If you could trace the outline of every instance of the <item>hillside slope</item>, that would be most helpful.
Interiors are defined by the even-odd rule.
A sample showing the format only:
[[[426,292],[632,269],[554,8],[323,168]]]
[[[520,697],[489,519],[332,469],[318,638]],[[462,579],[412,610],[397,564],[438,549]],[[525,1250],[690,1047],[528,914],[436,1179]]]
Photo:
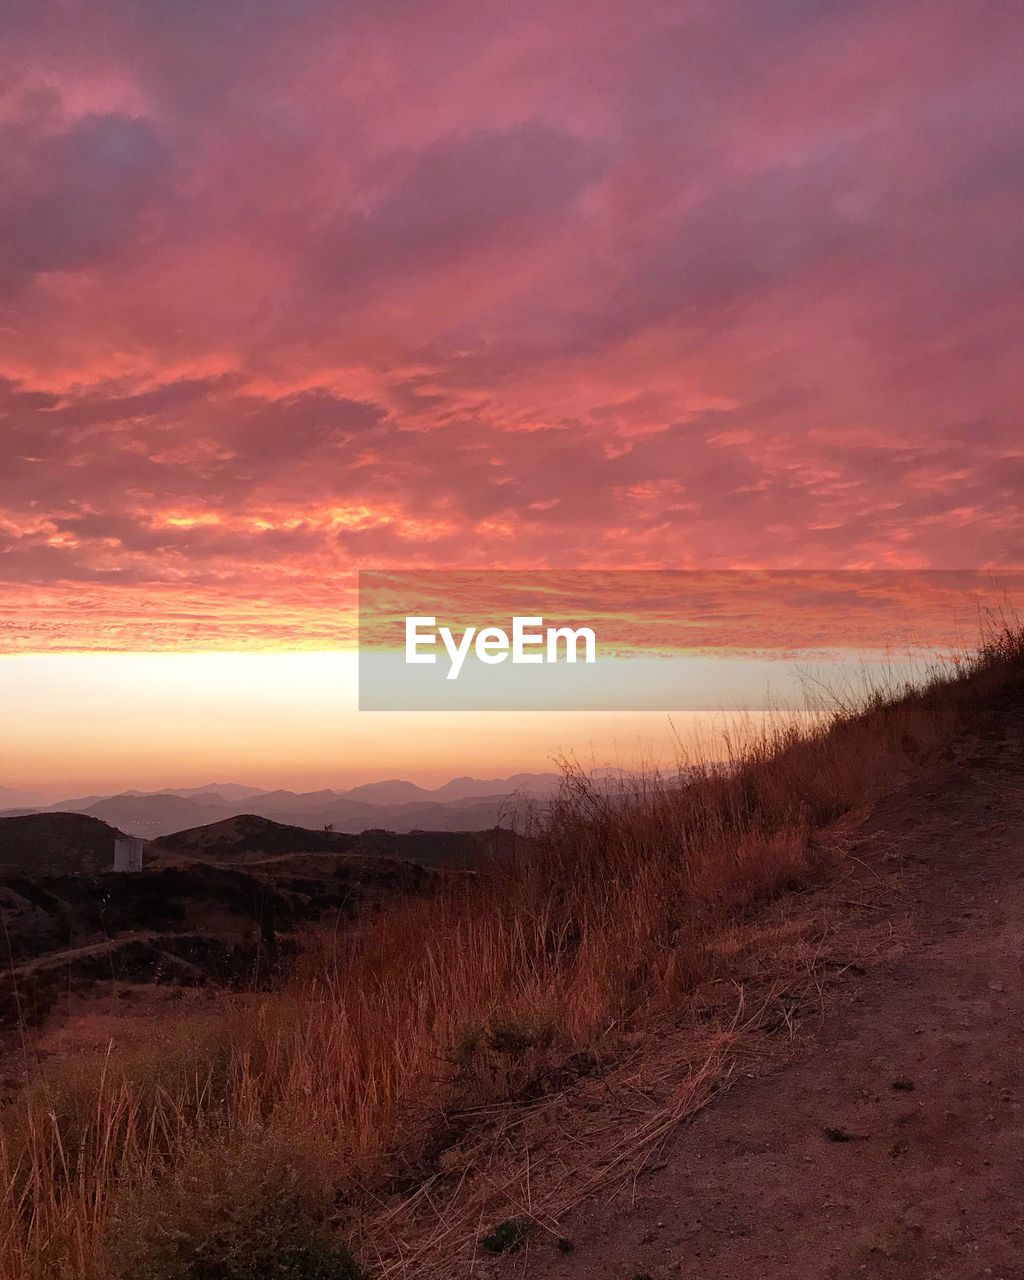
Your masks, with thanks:
[[[791,1276],[940,1280],[1023,1275],[1024,1227],[1019,1205],[1021,1128],[1024,1118],[1020,1047],[1024,1008],[1024,695],[1019,689],[996,709],[955,761],[926,772],[879,804],[852,851],[876,879],[894,859],[907,877],[900,894],[887,889],[872,913],[878,928],[897,923],[903,905],[912,911],[916,939],[904,955],[860,978],[843,1007],[820,1027],[817,1044],[784,1070],[739,1084],[681,1133],[659,1171],[635,1184],[614,1213],[595,1201],[559,1224],[577,1247],[568,1255],[541,1244],[499,1272],[541,1280],[616,1280],[700,1275],[703,1280],[779,1280]],[[856,911],[863,894],[850,890],[849,910]]]
[[[331,933],[404,897],[430,891],[445,873],[390,859],[313,854],[305,864],[296,856],[239,865],[188,860],[185,865],[150,866],[140,874],[114,873],[98,875],[0,873],[0,917],[5,964],[0,970],[0,1052],[12,1042],[23,1048],[25,1027],[38,1026],[77,997],[133,984],[138,988],[177,985],[249,986],[277,978],[298,951],[300,934],[319,921],[328,921]]]
[[[98,818],[76,813],[55,812],[0,818],[0,871],[11,871],[30,874],[53,874],[103,870],[112,865],[114,840],[122,832]]]
[[[412,861],[423,865],[464,870],[473,870],[495,857],[509,855],[518,840],[512,832],[500,828],[482,831],[416,831],[400,833],[383,830],[368,830],[357,835],[295,826],[248,814],[161,837],[147,845],[147,863],[151,865],[188,859],[256,863],[298,855],[343,854],[358,855],[374,861]]]
[[[154,860],[170,855],[219,859],[229,859],[252,854],[277,855],[301,852],[348,852],[355,842],[353,836],[323,830],[317,831],[281,823],[253,814],[243,814],[213,823],[172,833],[150,842],[148,851]]]

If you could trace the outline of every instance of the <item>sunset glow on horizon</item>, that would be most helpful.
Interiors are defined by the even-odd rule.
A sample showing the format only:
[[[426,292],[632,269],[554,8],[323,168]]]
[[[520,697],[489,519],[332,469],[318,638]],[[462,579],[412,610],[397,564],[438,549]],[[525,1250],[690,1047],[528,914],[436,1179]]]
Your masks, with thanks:
[[[185,1],[168,6],[99,0],[53,7],[15,2],[5,14],[0,110],[0,680],[4,719],[0,783],[13,786],[148,785],[246,769],[257,782],[546,769],[551,752],[598,741],[603,764],[621,740],[619,722],[539,720],[397,729],[313,688],[355,643],[357,569],[987,569],[1024,569],[1019,331],[1024,277],[1024,57],[1014,5],[820,0],[569,3],[330,4],[327,0]],[[123,739],[104,748],[95,723],[107,695],[125,736],[148,742],[134,777]],[[852,645],[848,617],[821,608],[811,644]],[[736,629],[737,650],[772,630],[769,597]],[[275,654],[289,679],[275,690],[258,665]],[[635,730],[665,740],[665,718]]]

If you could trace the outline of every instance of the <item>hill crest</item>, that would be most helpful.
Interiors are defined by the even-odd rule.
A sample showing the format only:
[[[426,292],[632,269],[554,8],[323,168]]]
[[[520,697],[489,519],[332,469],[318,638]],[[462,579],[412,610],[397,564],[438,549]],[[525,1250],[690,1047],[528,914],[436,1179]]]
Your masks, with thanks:
[[[57,811],[0,818],[0,868],[31,874],[100,871],[113,864],[114,839],[123,834],[120,829],[94,816],[78,813]]]

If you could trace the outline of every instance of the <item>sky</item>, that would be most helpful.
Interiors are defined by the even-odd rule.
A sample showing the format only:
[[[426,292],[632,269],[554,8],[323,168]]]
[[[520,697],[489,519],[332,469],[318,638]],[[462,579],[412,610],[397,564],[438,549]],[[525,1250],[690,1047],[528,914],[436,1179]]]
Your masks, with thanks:
[[[53,659],[33,705],[63,744],[42,771],[70,770],[83,746],[56,726],[64,701],[48,693],[89,654],[336,650],[352,645],[356,568],[1008,568],[1024,566],[1024,456],[1018,340],[1024,273],[1024,50],[1020,7],[1011,0],[727,0],[608,3],[364,0],[12,1],[4,6],[0,85],[0,653]],[[166,755],[167,770],[186,768],[195,737],[183,726]],[[0,657],[0,695],[24,678]],[[143,707],[125,666],[120,701]],[[16,764],[20,727],[6,724],[4,746]]]

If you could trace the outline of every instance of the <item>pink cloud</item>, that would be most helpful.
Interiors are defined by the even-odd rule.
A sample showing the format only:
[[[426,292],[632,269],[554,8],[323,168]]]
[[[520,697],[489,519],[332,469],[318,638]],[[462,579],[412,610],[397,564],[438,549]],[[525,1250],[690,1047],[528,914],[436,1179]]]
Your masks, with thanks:
[[[668,4],[477,3],[334,5],[318,0],[148,6],[105,0],[66,11],[59,26],[43,5],[15,7],[0,120],[2,168],[0,568],[9,645],[23,645],[39,609],[49,637],[87,646],[100,631],[96,600],[168,602],[150,643],[173,643],[178,597],[216,615],[226,598],[265,601],[263,610],[240,609],[237,635],[302,634],[302,595],[345,591],[356,566],[1010,566],[1024,563],[1018,328],[1024,270],[1023,58],[1012,6],[820,0]]]

